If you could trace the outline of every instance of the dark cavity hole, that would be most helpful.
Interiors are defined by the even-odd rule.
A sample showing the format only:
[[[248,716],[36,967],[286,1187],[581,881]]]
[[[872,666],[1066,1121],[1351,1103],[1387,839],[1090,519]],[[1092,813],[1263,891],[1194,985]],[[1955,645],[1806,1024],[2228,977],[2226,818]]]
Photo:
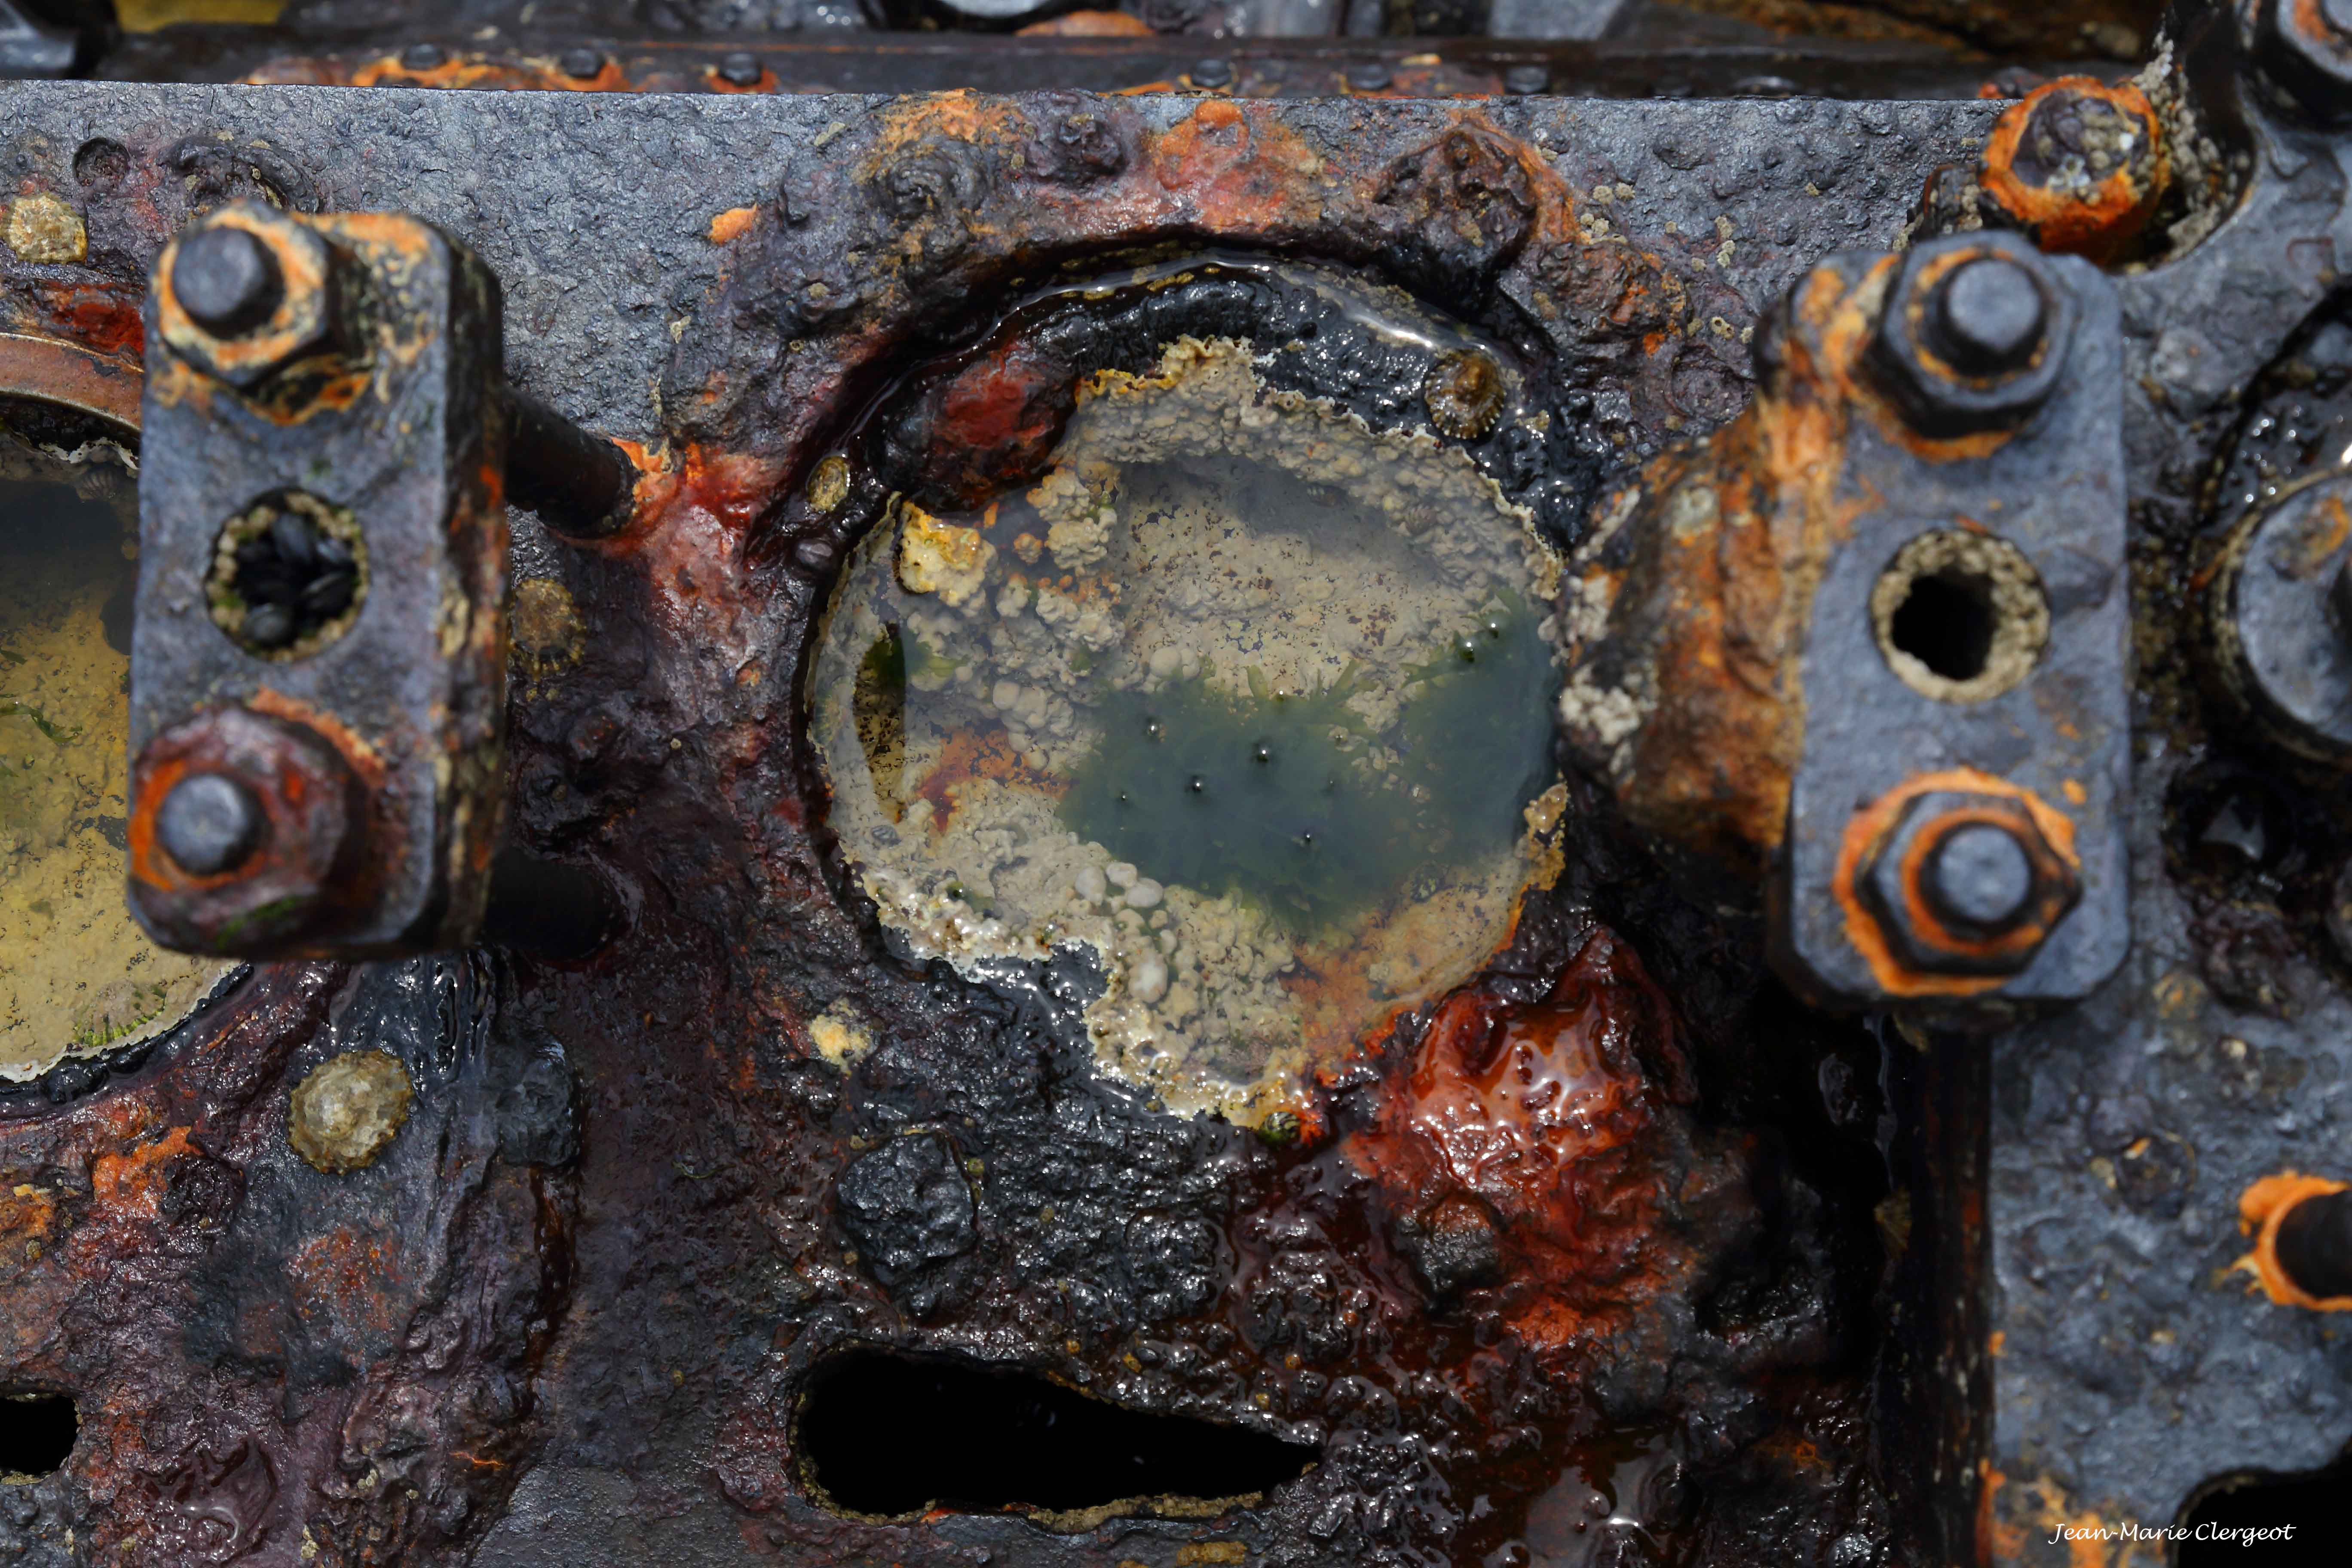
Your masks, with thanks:
[[[14,1395],[0,1397],[0,1473],[11,1478],[42,1479],[59,1470],[68,1458],[78,1436],[78,1417],[72,1399],[60,1395]]]
[[[2258,1562],[2265,1568],[2296,1568],[2344,1563],[2347,1531],[2352,1531],[2352,1458],[2346,1458],[2324,1469],[2297,1476],[2246,1476],[2223,1480],[2201,1494],[2180,1520],[2186,1535],[2179,1544],[2175,1568],[2206,1568]]]
[[[1985,671],[1996,629],[1994,611],[1985,585],[1972,578],[1946,573],[1916,578],[1891,619],[1890,635],[1894,647],[1916,658],[1937,675],[1955,681],[1971,680]]]
[[[1229,1499],[1269,1489],[1299,1476],[1316,1458],[1316,1449],[1214,1422],[1133,1412],[1083,1395],[1033,1373],[986,1369],[960,1360],[853,1351],[830,1361],[814,1373],[798,1424],[798,1445],[807,1476],[840,1510],[876,1516],[902,1516],[934,1507],[977,1512],[1023,1507],[1072,1511],[1139,1498]]]

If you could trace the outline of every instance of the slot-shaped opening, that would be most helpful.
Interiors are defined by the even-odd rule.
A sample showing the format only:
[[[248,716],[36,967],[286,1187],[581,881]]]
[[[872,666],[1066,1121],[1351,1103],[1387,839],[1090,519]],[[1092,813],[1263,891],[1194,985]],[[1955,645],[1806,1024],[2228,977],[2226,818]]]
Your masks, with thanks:
[[[36,1394],[0,1395],[0,1479],[18,1484],[45,1478],[63,1468],[74,1447],[79,1427],[73,1400],[61,1394]]]
[[[1090,1397],[1033,1373],[989,1368],[957,1359],[856,1350],[835,1356],[814,1373],[797,1422],[798,1447],[805,1476],[835,1508],[859,1514],[897,1518],[936,1507],[975,1513],[1025,1508],[1059,1514],[1090,1510],[1132,1500],[1234,1500],[1263,1492],[1301,1475],[1316,1458],[1317,1449],[1225,1424],[1132,1411]]]

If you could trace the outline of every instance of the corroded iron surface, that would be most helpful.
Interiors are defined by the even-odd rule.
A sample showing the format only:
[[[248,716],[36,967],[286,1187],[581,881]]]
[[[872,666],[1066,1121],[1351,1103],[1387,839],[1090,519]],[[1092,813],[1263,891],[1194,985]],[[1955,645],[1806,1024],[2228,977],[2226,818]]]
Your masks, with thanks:
[[[2152,968],[1990,1047],[1808,1015],[1769,978],[1755,906],[1718,890],[1761,868],[1796,766],[1770,639],[1658,758],[1676,809],[1654,812],[1565,766],[1526,813],[1536,868],[1469,968],[1365,1010],[1269,1104],[1210,1115],[1107,1063],[1098,1006],[1116,986],[1175,989],[1178,943],[1034,940],[927,950],[878,898],[818,726],[825,614],[858,584],[912,598],[1069,596],[1122,495],[1053,478],[1115,395],[1251,345],[1234,417],[1322,408],[1458,475],[1564,557],[1628,524],[1606,501],[1647,464],[1729,499],[1826,480],[1843,449],[1831,415],[1748,401],[1761,314],[1831,250],[1887,246],[1975,179],[2000,105],[1239,102],[1224,98],[648,99],[59,88],[6,100],[16,197],[69,207],[87,245],[0,252],[4,325],[130,361],[148,264],[189,213],[249,195],[297,211],[406,210],[447,227],[504,278],[514,381],[630,448],[647,474],[617,532],[569,542],[516,518],[509,732],[512,834],[610,890],[621,932],[576,960],[492,950],[382,963],[260,966],[152,1048],[97,1057],[0,1099],[0,1393],[70,1396],[82,1435],[60,1469],[5,1493],[25,1559],[543,1564],[609,1559],[1200,1563],[1275,1561],[1895,1563],[2029,1558],[2042,1522],[2095,1508],[2167,1516],[2216,1470],[2274,1461],[2277,1421],[2336,1352],[2297,1321],[2163,1262],[2160,1224],[2234,1258],[2240,1191],[2279,1165],[2276,1127],[2297,1084],[2333,1081],[2291,1004],[2329,982],[2335,826],[2229,801],[2250,775],[2194,679],[2167,666],[2154,697],[2180,747],[2130,818]],[[2116,285],[2147,602],[2190,604],[2210,550],[2202,465],[2290,461],[2228,409],[2329,284],[2289,252],[2333,221],[2332,153],[2264,122],[2276,153],[2237,211],[2159,213],[2174,269]],[[972,1500],[946,1475],[911,1512],[860,1513],[803,1420],[814,1400],[920,1387],[938,1367],[1014,1369],[1107,1408],[1280,1440],[1219,1484]],[[1768,633],[1805,536],[1732,551],[1688,538],[1703,647],[1739,592]],[[1286,304],[1303,267],[1416,300],[1423,342],[1394,355]],[[1043,682],[991,666],[988,700],[1027,735],[986,776],[1037,784],[1059,766]],[[889,689],[887,647],[841,662],[853,700],[830,744],[874,774],[910,753],[856,696]],[[2039,919],[2063,919],[2063,834],[1973,775],[1937,809],[2044,834]],[[1070,894],[1134,937],[1169,895],[1149,865],[1071,866]],[[2251,1343],[2255,1374],[2158,1389],[2169,1350],[2170,1314]],[[873,1413],[982,1447],[1019,1429],[1012,1399]],[[1906,818],[1876,841],[1890,906],[1925,892]],[[2084,1434],[2023,1370],[2126,1408]],[[976,767],[886,798],[944,814]],[[2207,1124],[2181,1098],[2209,1065],[2231,1106]],[[2193,1411],[2208,1447],[2181,1455],[2162,1410]]]

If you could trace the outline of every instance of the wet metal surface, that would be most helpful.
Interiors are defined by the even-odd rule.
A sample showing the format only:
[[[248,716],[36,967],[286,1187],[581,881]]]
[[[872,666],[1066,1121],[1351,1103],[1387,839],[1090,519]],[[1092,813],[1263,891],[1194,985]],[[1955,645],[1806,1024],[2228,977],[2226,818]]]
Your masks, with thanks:
[[[2248,1296],[2240,1194],[2335,1146],[2344,825],[2329,774],[2270,756],[2194,670],[2198,615],[2142,637],[2137,785],[2123,792],[2115,668],[2125,591],[2012,560],[1933,507],[1836,579],[1843,674],[1885,687],[1818,729],[1975,698],[2021,708],[2012,756],[1907,759],[1938,822],[1893,821],[1860,876],[1916,955],[1964,925],[2011,929],[1937,868],[1960,829],[2002,826],[2027,863],[2026,915],[2061,929],[2126,885],[2000,773],[2084,754],[2084,833],[2130,838],[2133,956],[2080,1010],[1983,1040],[1810,1014],[1769,976],[1758,885],[1812,743],[1769,680],[1664,679],[1690,704],[1642,737],[1644,794],[1608,775],[1609,687],[1584,689],[1602,766],[1490,781],[1511,869],[1444,964],[1341,1006],[1315,1050],[1212,1063],[1225,1089],[1281,1080],[1255,1104],[1132,1068],[1105,1049],[1107,1008],[1281,968],[1392,881],[1286,879],[1242,839],[1120,826],[1118,795],[1178,813],[1297,753],[1278,704],[1333,702],[1325,744],[1451,757],[1480,737],[1407,732],[1524,631],[1538,702],[1594,625],[1546,579],[1555,557],[1616,574],[1685,548],[1719,598],[1781,590],[1780,541],[1725,530],[1756,478],[1828,484],[1851,450],[1790,399],[1784,442],[1755,463],[1754,355],[1861,356],[1893,279],[1979,241],[1874,259],[1981,153],[2000,104],[1239,101],[1223,98],[662,98],[53,87],[0,102],[18,182],[83,225],[79,259],[0,255],[0,325],[134,356],[148,264],[190,208],[268,192],[295,213],[410,212],[444,226],[501,275],[513,380],[644,463],[626,525],[575,542],[514,515],[508,731],[512,844],[598,889],[611,919],[562,958],[509,950],[257,968],[154,1048],[0,1105],[0,1393],[71,1395],[80,1432],[63,1468],[5,1493],[26,1558],[541,1565],[597,1560],[1201,1564],[1280,1562],[2031,1563],[2053,1516],[2168,1518],[2220,1469],[2319,1464],[2346,1431],[2338,1319]],[[2232,402],[2333,277],[2301,264],[2345,188],[2331,149],[2264,119],[2267,157],[2233,223],[2190,204],[2150,220],[2180,260],[2073,297],[2111,403],[2050,392],[2108,510],[2134,503],[2141,613],[2194,604],[2229,518],[2210,515],[2207,464],[2293,468],[2293,439],[2236,426]],[[899,1490],[867,1487],[874,1423],[924,1424],[952,1398],[981,1445],[1064,1395],[1189,1431],[1223,1466],[1034,1497],[909,1443]],[[1399,592],[1428,636],[1359,649],[1356,677],[1154,586],[1153,556],[1264,565],[1279,532],[1299,616],[1375,595],[1342,577],[1438,561]],[[1870,479],[1958,472],[2037,437],[2000,405],[1925,435],[1889,424]],[[1927,583],[2022,618],[1985,628],[1982,676],[1906,616]],[[1989,385],[2013,373],[1991,305],[1937,318],[1916,342]],[[1707,518],[1620,503],[1645,462],[1653,476],[1719,456]],[[912,847],[919,808],[972,827],[975,864]],[[1355,819],[1413,827],[1411,767]],[[1378,515],[1421,485],[1439,542]],[[809,1413],[846,1390],[872,1406],[866,1432]],[[1729,643],[1700,604],[1691,668]],[[963,907],[902,908],[886,873]],[[2070,676],[2045,702],[2014,658]]]

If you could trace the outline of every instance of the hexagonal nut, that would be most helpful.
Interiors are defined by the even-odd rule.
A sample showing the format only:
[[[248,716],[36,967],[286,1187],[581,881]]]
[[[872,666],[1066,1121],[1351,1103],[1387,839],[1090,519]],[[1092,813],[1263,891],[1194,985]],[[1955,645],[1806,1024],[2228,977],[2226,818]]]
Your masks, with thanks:
[[[2303,111],[2323,123],[2340,124],[2352,120],[2352,27],[2339,26],[2336,16],[2347,14],[2341,0],[2262,0],[2261,4],[2240,11],[2246,46],[2266,79],[2290,96]]]
[[[178,951],[229,956],[275,955],[288,941],[320,931],[332,921],[341,889],[361,857],[365,801],[357,778],[336,748],[303,724],[235,708],[208,712],[154,737],[133,763],[129,837],[131,910],[157,942]],[[258,805],[261,823],[249,849],[226,868],[208,875],[190,872],[166,849],[157,823],[164,803],[183,781],[204,773],[227,778]]]
[[[1908,250],[1890,288],[1868,353],[1874,378],[1916,428],[1935,436],[1955,436],[2016,424],[2046,400],[2063,375],[2077,311],[2072,294],[2030,240],[2009,231],[1986,230],[1930,240]],[[1960,363],[1937,321],[1943,291],[1964,268],[1985,259],[2011,263],[2031,279],[2042,304],[2039,331],[2029,355],[2015,367],[1972,371]]]
[[[2023,798],[1959,790],[1927,790],[1913,797],[1858,870],[1857,889],[1897,955],[1912,968],[1935,974],[2007,975],[2023,972],[2056,925],[2081,898],[2080,879],[2072,862],[2053,846]],[[1942,909],[1928,882],[1938,852],[1963,828],[1997,827],[2021,850],[2028,872],[2023,894],[2013,913],[1978,923]]]
[[[215,211],[174,237],[159,258],[152,275],[157,322],[163,339],[178,355],[197,369],[242,390],[252,390],[285,368],[330,348],[334,321],[333,256],[322,236],[299,218],[256,202],[243,202]],[[176,295],[172,279],[184,246],[197,234],[217,226],[242,229],[262,242],[276,263],[281,291],[273,312],[250,330],[234,336],[217,336],[193,319]]]

